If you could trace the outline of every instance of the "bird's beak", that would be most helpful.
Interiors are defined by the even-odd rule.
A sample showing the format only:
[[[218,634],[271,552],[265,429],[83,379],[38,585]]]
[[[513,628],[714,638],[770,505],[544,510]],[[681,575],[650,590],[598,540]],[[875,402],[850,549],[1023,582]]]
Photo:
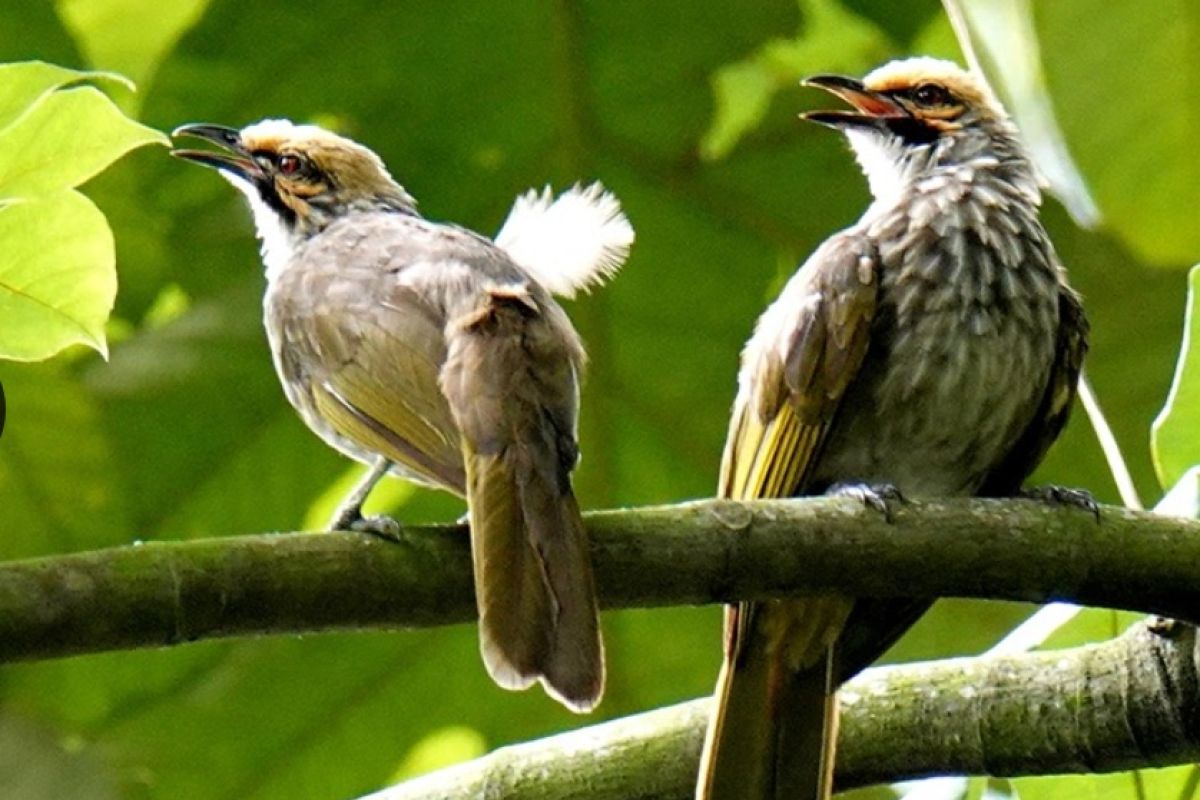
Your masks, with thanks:
[[[869,90],[857,79],[836,75],[816,75],[803,80],[802,85],[823,89],[839,97],[854,107],[855,111],[817,111],[800,114],[801,118],[836,128],[860,127],[879,128],[885,126],[888,122],[909,117],[908,111],[888,95]]]
[[[172,133],[172,138],[191,137],[211,142],[222,148],[225,152],[207,150],[177,149],[170,150],[173,156],[214,168],[255,183],[264,176],[264,172],[254,160],[242,142],[240,132],[236,129],[210,124],[188,124],[176,128]]]

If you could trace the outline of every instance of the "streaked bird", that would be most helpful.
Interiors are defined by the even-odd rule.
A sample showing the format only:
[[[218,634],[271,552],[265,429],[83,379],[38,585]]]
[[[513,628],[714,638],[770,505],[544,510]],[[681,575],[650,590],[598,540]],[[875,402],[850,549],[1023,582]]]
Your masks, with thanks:
[[[269,119],[239,130],[207,124],[184,125],[173,134],[211,141],[222,150],[174,150],[176,156],[214,168],[249,198],[266,267],[265,324],[276,368],[287,398],[310,428],[329,445],[372,468],[340,508],[331,527],[388,532],[396,523],[383,518],[363,519],[360,508],[371,488],[387,472],[467,497],[483,660],[493,679],[504,688],[521,689],[536,681],[573,711],[589,711],[601,699],[604,682],[603,652],[588,545],[569,477],[577,461],[576,422],[585,351],[569,319],[550,293],[569,295],[611,276],[626,259],[634,235],[616,200],[597,184],[553,198],[548,191],[521,196],[495,241],[455,225],[428,221],[372,150],[317,127]]]
[[[721,497],[743,499],[828,493],[850,495],[883,510],[902,497],[1014,496],[1063,428],[1072,404],[1087,340],[1087,323],[1038,215],[1041,197],[1034,169],[1010,119],[983,81],[948,62],[919,58],[886,64],[862,80],[822,74],[805,82],[842,98],[852,109],[807,113],[804,118],[844,132],[867,178],[874,200],[860,220],[818,247],[760,319],[742,354],[739,384],[718,484]],[[697,797],[703,800],[807,800],[831,793],[837,716],[836,685],[881,654],[928,606],[928,601],[855,601],[832,592],[803,599],[745,603],[727,608],[725,654],[702,758]],[[1089,506],[1087,494],[1055,489],[1045,496]]]

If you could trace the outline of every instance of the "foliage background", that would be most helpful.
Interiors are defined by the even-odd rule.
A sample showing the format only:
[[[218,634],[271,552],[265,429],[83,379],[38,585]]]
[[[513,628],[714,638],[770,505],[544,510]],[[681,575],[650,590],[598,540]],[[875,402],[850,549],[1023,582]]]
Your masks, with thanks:
[[[798,76],[823,70],[860,73],[891,57],[916,52],[959,57],[936,0],[763,0],[752,5],[700,0],[681,6],[633,2],[375,2],[254,0],[63,0],[0,5],[0,62],[28,59],[121,71],[139,83],[139,94],[116,94],[125,108],[160,130],[193,120],[238,125],[273,115],[333,125],[377,150],[430,216],[493,232],[515,194],[530,186],[600,177],[619,195],[639,233],[633,259],[613,285],[569,307],[593,354],[584,403],[579,494],[586,507],[663,503],[712,493],[738,350],[762,308],[816,242],[855,219],[868,202],[865,184],[839,136],[795,121],[796,112],[829,100],[795,86]],[[719,661],[717,608],[617,612],[605,618],[611,674],[606,702],[592,719],[575,718],[537,692],[510,695],[493,688],[480,667],[473,628],[207,643],[159,651],[119,653],[0,668],[0,796],[18,798],[330,798],[355,796],[397,778],[496,746],[709,692]],[[41,365],[0,365],[10,413],[0,452],[0,557],[15,558],[151,540],[319,527],[340,487],[357,472],[305,431],[282,399],[260,329],[261,272],[249,219],[238,196],[214,176],[145,147],[84,187],[115,229],[120,280],[108,362],[80,349]],[[1095,333],[1089,369],[1146,498],[1160,494],[1148,454],[1149,426],[1167,394],[1181,331],[1186,268],[1200,255],[1199,58],[1200,12],[1190,0],[1114,5],[1095,0],[1059,0],[1033,8],[1049,93],[1072,151],[1105,217],[1099,229],[1083,232],[1052,199],[1043,215],[1075,283],[1084,293]],[[908,659],[977,652],[1030,612],[1018,604],[944,601],[889,656]],[[1037,479],[1090,487],[1104,502],[1118,500],[1083,415],[1079,413]],[[1183,797],[1184,774],[1023,782],[1022,797]],[[394,485],[384,503],[407,521],[452,519],[463,509],[451,498]],[[1081,618],[1060,640],[1075,642],[1112,633],[1118,618],[1098,612]]]

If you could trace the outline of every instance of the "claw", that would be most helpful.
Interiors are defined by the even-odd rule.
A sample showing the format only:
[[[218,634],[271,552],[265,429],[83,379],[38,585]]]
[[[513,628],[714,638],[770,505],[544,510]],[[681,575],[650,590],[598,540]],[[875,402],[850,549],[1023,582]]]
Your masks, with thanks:
[[[826,496],[837,497],[847,497],[857,500],[867,507],[873,509],[882,514],[885,520],[890,523],[894,520],[889,501],[901,504],[907,501],[897,487],[892,484],[870,484],[862,482],[846,482],[834,483],[825,492]]]
[[[1088,490],[1052,485],[1045,486],[1022,489],[1018,496],[1053,505],[1068,506],[1082,509],[1092,514],[1096,521],[1100,522],[1100,506]]]
[[[391,542],[396,542],[400,541],[401,525],[394,519],[385,515],[374,515],[369,517],[360,517],[350,523],[346,529],[376,536]]]
[[[340,509],[330,522],[329,531],[351,531],[364,533],[376,536],[392,542],[400,541],[401,525],[396,520],[385,515],[375,515],[364,517],[359,506]]]

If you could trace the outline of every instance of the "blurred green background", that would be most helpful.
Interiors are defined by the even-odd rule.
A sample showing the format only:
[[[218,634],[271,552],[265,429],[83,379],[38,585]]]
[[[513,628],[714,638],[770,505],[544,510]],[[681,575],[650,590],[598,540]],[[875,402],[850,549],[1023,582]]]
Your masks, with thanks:
[[[377,150],[428,215],[493,233],[515,195],[528,187],[601,178],[621,199],[639,234],[631,260],[612,285],[569,305],[593,358],[583,402],[579,497],[590,508],[670,502],[712,493],[739,351],[757,315],[816,242],[855,219],[869,202],[865,183],[840,137],[795,117],[829,99],[797,86],[799,76],[820,71],[860,73],[892,57],[918,52],[960,58],[949,26],[936,0],[760,0],[754,4],[453,0],[385,4],[363,0],[61,0],[0,5],[0,62],[33,59],[120,71],[138,82],[138,95],[113,90],[124,108],[159,130],[197,121],[235,125],[277,115],[334,127]],[[708,693],[719,662],[719,609],[703,608],[605,614],[611,680],[604,704],[592,718],[576,718],[538,692],[506,694],[489,683],[479,661],[474,628],[200,643],[168,650],[109,654],[0,668],[0,796],[7,798],[343,798],[496,746]],[[244,201],[223,182],[152,147],[138,150],[83,188],[108,216],[116,238],[120,282],[109,363],[80,348],[41,365],[0,364],[10,412],[0,451],[0,558],[16,558],[152,540],[318,527],[337,491],[358,470],[311,436],[288,408],[277,385],[260,326],[261,266]],[[1200,12],[1193,0],[1144,4],[1059,0],[1032,8],[1047,89],[1068,145],[1105,219],[1095,231],[1080,230],[1056,200],[1048,200],[1044,218],[1089,312],[1094,331],[1089,370],[1147,501],[1160,495],[1148,452],[1149,428],[1170,384],[1182,326],[1186,267],[1200,258],[1200,60]],[[1017,604],[944,601],[890,655],[898,660],[977,652],[1030,612]],[[1036,478],[1089,488],[1104,502],[1119,500],[1082,412]],[[454,519],[463,507],[447,496],[394,485],[382,505],[409,522]],[[1099,789],[1029,789],[1029,796],[1136,797],[1133,779]],[[1112,633],[1112,614],[1082,619],[1073,640]]]

